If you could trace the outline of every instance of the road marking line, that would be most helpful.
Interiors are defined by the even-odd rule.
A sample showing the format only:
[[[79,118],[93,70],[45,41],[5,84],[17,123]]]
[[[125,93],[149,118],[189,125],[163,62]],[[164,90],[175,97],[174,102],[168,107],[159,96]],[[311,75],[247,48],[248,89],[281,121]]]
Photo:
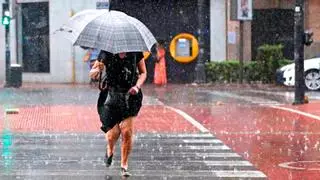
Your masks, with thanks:
[[[263,172],[259,171],[210,171],[214,173],[215,173],[217,177],[230,177],[257,178],[266,178],[266,176]],[[197,128],[203,133],[207,133],[208,134],[214,138],[214,136],[201,124],[193,118],[186,113],[178,109],[169,106],[165,106],[165,107],[174,111],[179,114],[185,119]],[[209,166],[246,166],[255,167],[249,161],[203,161]],[[192,150],[231,150],[228,146],[224,145],[214,146],[197,146],[189,145],[185,147],[188,148]],[[210,153],[211,156],[206,156],[209,157],[221,157],[222,155],[226,155],[223,157],[241,157],[241,156],[235,153]],[[201,143],[205,142],[212,143],[216,142],[217,143],[218,141],[222,143],[222,141],[218,140],[213,140],[209,141],[205,140],[184,140],[185,143],[191,143],[189,142],[197,143]],[[201,157],[201,153],[197,153],[196,155]]]
[[[254,166],[248,161],[244,161],[238,160],[240,161],[205,161],[203,162],[210,166]]]
[[[246,171],[248,170],[240,171],[242,170],[236,171],[215,170],[213,171],[194,171],[190,174],[190,170],[179,170],[174,169],[170,170],[132,170],[132,171],[136,177],[146,176],[159,177],[177,177],[181,179],[186,178],[200,178],[198,177],[215,179],[215,177],[235,177],[235,178],[239,177],[246,178],[246,175],[249,175],[249,177],[258,178],[266,178],[263,173],[258,173],[258,171]],[[34,169],[30,173],[30,169],[20,169],[18,170],[13,170],[9,172],[3,173],[0,172],[0,178],[2,175],[9,176],[28,176],[32,177],[51,176],[87,176],[96,177],[105,176],[107,170],[92,169],[94,170],[81,170],[83,169],[71,170],[66,169],[60,170],[53,170],[49,171]],[[118,174],[118,170],[114,169],[108,169],[108,176],[113,176]],[[73,179],[71,178],[65,178],[68,179]]]
[[[186,113],[180,110],[169,106],[165,106],[165,107],[174,111],[180,115],[189,122],[193,125],[201,131],[199,132],[205,133],[209,133],[209,130],[207,129],[197,121]]]
[[[283,168],[295,170],[300,170],[315,171],[320,171],[320,168],[310,168],[309,169],[308,164],[313,164],[311,163],[318,164],[320,163],[320,161],[297,161],[295,162],[290,162],[280,163],[278,166]],[[301,165],[301,163],[305,165],[305,167],[296,167],[291,165],[297,164],[300,163]]]
[[[282,110],[291,112],[295,113],[311,118],[315,119],[320,121],[320,117],[312,114],[308,113],[293,109],[284,107],[276,106],[269,106],[269,107]]]
[[[201,143],[199,144],[204,143],[206,143],[211,144],[211,143],[215,144],[219,144],[223,142],[217,139],[211,139],[207,140],[203,139],[191,139],[189,140],[183,140],[184,143],[192,143],[196,144]]]
[[[184,147],[191,149],[192,150],[230,150],[230,149],[229,147],[225,145],[213,146],[199,146],[189,145]]]
[[[212,135],[208,133],[204,134],[200,134],[198,133],[196,134],[172,134],[162,135],[159,137],[170,137],[175,138],[173,137],[180,138],[194,138],[198,137],[200,138],[209,137],[213,137]]]
[[[224,170],[220,171],[213,171],[217,177],[226,178],[266,178],[266,175],[260,171],[227,171]]]
[[[205,158],[214,157],[242,157],[236,153],[197,153],[195,154],[199,157],[207,157]]]

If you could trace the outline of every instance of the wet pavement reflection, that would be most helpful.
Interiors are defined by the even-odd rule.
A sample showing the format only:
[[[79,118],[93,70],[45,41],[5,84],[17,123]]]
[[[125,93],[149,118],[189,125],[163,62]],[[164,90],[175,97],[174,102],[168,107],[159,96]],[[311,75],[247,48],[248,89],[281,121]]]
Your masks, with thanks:
[[[115,162],[110,168],[106,168],[102,159],[105,149],[105,144],[103,135],[94,133],[66,133],[62,134],[52,133],[16,133],[12,138],[11,134],[3,133],[1,137],[5,141],[2,141],[2,160],[0,166],[1,171],[0,174],[1,179],[83,179],[87,178],[92,179],[120,179],[119,172],[120,174],[119,163],[120,159],[119,155],[115,155]],[[130,166],[134,175],[131,179],[211,179],[222,170],[240,171],[256,173],[257,178],[262,175],[249,163],[231,151],[229,148],[219,149],[213,147],[223,146],[223,143],[209,134],[154,134],[140,133],[135,136],[135,145],[131,157]],[[115,151],[119,153],[121,147],[117,146]],[[212,146],[208,142],[216,142]],[[202,142],[196,145],[192,142]],[[224,160],[225,163],[216,163]]]
[[[313,179],[320,176],[318,159],[319,155],[320,124],[317,119],[277,108],[282,107],[288,108],[292,99],[292,91],[278,87],[258,88],[242,87],[178,85],[169,85],[165,87],[155,87],[147,84],[143,89],[145,96],[144,105],[136,123],[136,130],[135,143],[129,166],[134,176],[128,179],[267,179],[297,179],[306,178]],[[0,169],[0,180],[25,179],[78,179],[120,179],[120,149],[119,144],[116,149],[115,163],[110,168],[106,168],[103,161],[106,145],[103,134],[99,132],[99,123],[96,112],[95,105],[98,94],[98,90],[85,85],[76,86],[64,85],[43,87],[31,86],[19,89],[0,89],[0,101],[4,104],[0,109],[1,154]],[[19,108],[19,114],[5,114],[7,108]],[[313,91],[311,99],[317,99],[318,94]],[[302,107],[297,110],[311,109]]]

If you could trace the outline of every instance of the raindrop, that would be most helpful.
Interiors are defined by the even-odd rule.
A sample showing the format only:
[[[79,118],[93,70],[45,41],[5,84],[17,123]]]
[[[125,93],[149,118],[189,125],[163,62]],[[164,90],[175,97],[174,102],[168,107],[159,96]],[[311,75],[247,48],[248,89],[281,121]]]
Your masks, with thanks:
[[[160,146],[159,151],[162,152],[163,148],[161,147]]]
[[[315,149],[318,149],[319,145],[319,141],[318,140],[314,146]]]
[[[300,154],[303,154],[305,152],[302,150],[300,150]]]
[[[249,157],[249,153],[247,152],[248,151],[244,152],[244,157],[247,158]]]
[[[259,136],[257,136],[257,140],[260,140],[262,138]]]

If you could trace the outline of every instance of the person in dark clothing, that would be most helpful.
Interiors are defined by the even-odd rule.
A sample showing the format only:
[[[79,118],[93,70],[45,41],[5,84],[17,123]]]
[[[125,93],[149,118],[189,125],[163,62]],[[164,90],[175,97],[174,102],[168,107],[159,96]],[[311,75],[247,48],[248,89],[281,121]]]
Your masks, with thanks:
[[[146,79],[147,72],[142,52],[135,52],[112,54],[105,51],[100,51],[99,58],[102,62],[97,61],[94,66],[94,68],[98,68],[100,72],[105,68],[105,81],[101,83],[106,85],[101,91],[98,100],[97,107],[100,120],[102,124],[101,129],[106,135],[106,139],[108,143],[105,159],[106,167],[111,165],[115,149],[115,145],[120,135],[122,136],[121,153],[121,172],[123,176],[128,176],[132,175],[128,171],[128,157],[131,151],[133,142],[133,123],[142,105],[143,93],[142,95],[141,87]]]

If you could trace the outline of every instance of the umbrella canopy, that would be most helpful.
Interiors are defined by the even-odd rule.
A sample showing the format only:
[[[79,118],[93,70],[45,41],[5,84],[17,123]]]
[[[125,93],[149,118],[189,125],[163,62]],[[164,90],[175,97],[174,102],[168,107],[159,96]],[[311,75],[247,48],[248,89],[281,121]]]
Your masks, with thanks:
[[[99,10],[93,9],[91,10],[85,10],[78,13],[71,18],[67,24],[62,26],[61,30],[67,33],[69,38],[74,45],[82,46],[104,50],[116,54],[116,53],[125,52],[150,51],[152,46],[156,43],[156,39],[145,25],[137,19],[119,11]]]

